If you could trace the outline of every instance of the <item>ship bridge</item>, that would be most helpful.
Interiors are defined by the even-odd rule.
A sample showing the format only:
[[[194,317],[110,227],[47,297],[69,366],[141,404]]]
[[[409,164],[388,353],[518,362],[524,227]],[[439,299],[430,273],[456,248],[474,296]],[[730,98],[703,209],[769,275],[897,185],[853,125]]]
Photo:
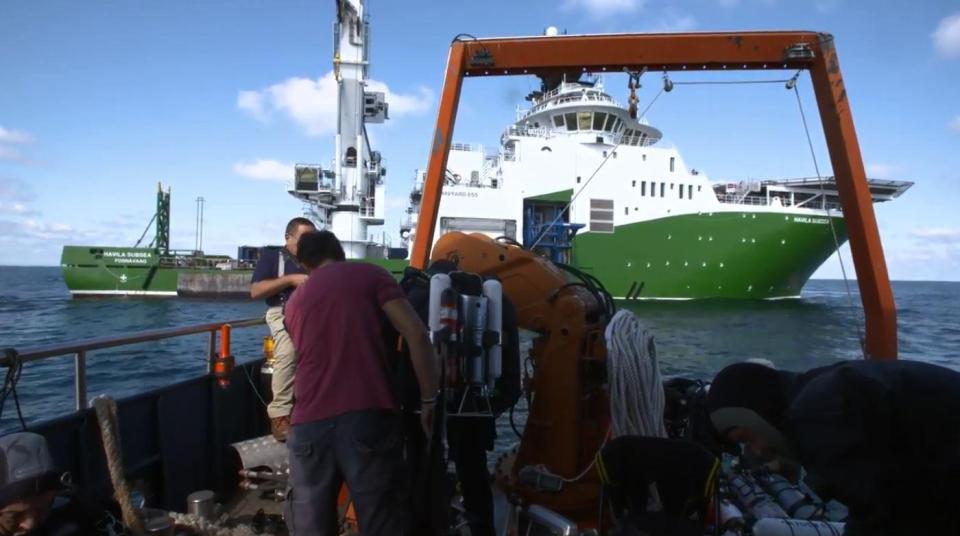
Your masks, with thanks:
[[[580,82],[572,83],[563,82],[555,89],[542,94],[538,93],[532,98],[534,105],[529,111],[521,112],[517,121],[503,133],[501,141],[506,143],[509,137],[537,137],[546,138],[562,135],[585,135],[589,141],[627,146],[649,146],[659,142],[663,135],[659,130],[649,125],[642,119],[632,119],[624,108],[598,87]]]

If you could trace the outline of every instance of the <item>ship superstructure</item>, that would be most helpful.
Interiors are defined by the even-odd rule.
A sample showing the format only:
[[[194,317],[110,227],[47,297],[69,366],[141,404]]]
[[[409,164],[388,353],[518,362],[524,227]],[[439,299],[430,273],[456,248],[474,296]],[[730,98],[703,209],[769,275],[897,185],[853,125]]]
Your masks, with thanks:
[[[688,167],[675,146],[661,144],[662,132],[636,116],[635,105],[624,107],[605,92],[601,80],[558,81],[552,85],[545,80],[543,90],[530,95],[531,108],[518,111],[517,120],[502,133],[498,149],[490,153],[480,145],[451,144],[435,239],[449,231],[479,232],[513,241],[598,277],[618,299],[754,298],[797,297],[808,278],[847,238],[835,184],[832,177],[712,183],[705,174]],[[423,178],[419,171],[400,236],[407,243],[413,243]],[[893,200],[913,184],[909,182],[871,180],[870,184],[874,202]]]

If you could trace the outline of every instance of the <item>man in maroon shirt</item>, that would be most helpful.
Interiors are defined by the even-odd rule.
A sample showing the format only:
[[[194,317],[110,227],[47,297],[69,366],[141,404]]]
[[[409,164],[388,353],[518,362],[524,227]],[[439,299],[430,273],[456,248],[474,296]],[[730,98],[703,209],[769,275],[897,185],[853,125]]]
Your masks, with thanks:
[[[287,524],[293,535],[338,535],[336,501],[341,483],[346,483],[355,506],[361,533],[365,536],[406,534],[406,517],[403,508],[403,490],[398,489],[402,475],[402,438],[400,414],[387,372],[386,352],[382,328],[384,315],[407,342],[421,393],[426,393],[420,422],[428,436],[431,432],[438,381],[435,356],[426,328],[391,275],[375,265],[344,261],[344,251],[333,233],[322,231],[303,234],[299,241],[297,257],[311,273],[286,304],[286,327],[294,343],[298,360],[294,388],[294,403],[289,440],[291,492],[287,502]]]

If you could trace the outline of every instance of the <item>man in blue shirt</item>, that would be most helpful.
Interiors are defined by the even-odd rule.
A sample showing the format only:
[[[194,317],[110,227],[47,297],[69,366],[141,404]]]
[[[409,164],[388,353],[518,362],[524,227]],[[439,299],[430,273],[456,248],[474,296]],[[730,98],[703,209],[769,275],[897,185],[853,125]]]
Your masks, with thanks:
[[[281,248],[263,248],[252,276],[250,294],[253,299],[265,298],[267,308],[265,318],[274,342],[272,385],[273,398],[267,409],[273,435],[279,441],[285,441],[290,424],[290,416],[293,404],[293,388],[296,359],[294,347],[284,327],[284,305],[295,289],[307,279],[306,271],[296,259],[298,241],[301,235],[316,230],[314,224],[306,218],[298,217],[288,221],[285,232],[285,246]]]

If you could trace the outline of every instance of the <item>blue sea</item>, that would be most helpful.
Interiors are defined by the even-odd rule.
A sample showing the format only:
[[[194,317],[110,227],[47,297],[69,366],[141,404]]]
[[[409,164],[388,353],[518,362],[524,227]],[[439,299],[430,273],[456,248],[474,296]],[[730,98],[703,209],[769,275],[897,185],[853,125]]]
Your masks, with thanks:
[[[707,379],[724,365],[750,358],[765,358],[786,369],[801,370],[859,356],[863,319],[855,282],[850,282],[853,306],[842,281],[810,281],[805,288],[801,299],[773,301],[691,301],[643,302],[629,305],[655,333],[658,357],[665,375]],[[21,349],[62,342],[128,334],[136,331],[257,317],[263,313],[263,303],[250,300],[107,298],[71,299],[57,267],[0,267],[0,347]],[[205,334],[92,352],[87,356],[89,398],[101,394],[122,397],[204,373],[208,340]],[[893,289],[898,311],[900,357],[929,362],[960,370],[960,282],[894,282]],[[27,423],[51,418],[73,409],[73,359],[69,356],[26,364],[17,389]],[[262,338],[268,333],[265,325],[234,331],[232,352],[241,361],[260,357]],[[14,426],[15,410],[9,399],[0,421],[0,430]]]

